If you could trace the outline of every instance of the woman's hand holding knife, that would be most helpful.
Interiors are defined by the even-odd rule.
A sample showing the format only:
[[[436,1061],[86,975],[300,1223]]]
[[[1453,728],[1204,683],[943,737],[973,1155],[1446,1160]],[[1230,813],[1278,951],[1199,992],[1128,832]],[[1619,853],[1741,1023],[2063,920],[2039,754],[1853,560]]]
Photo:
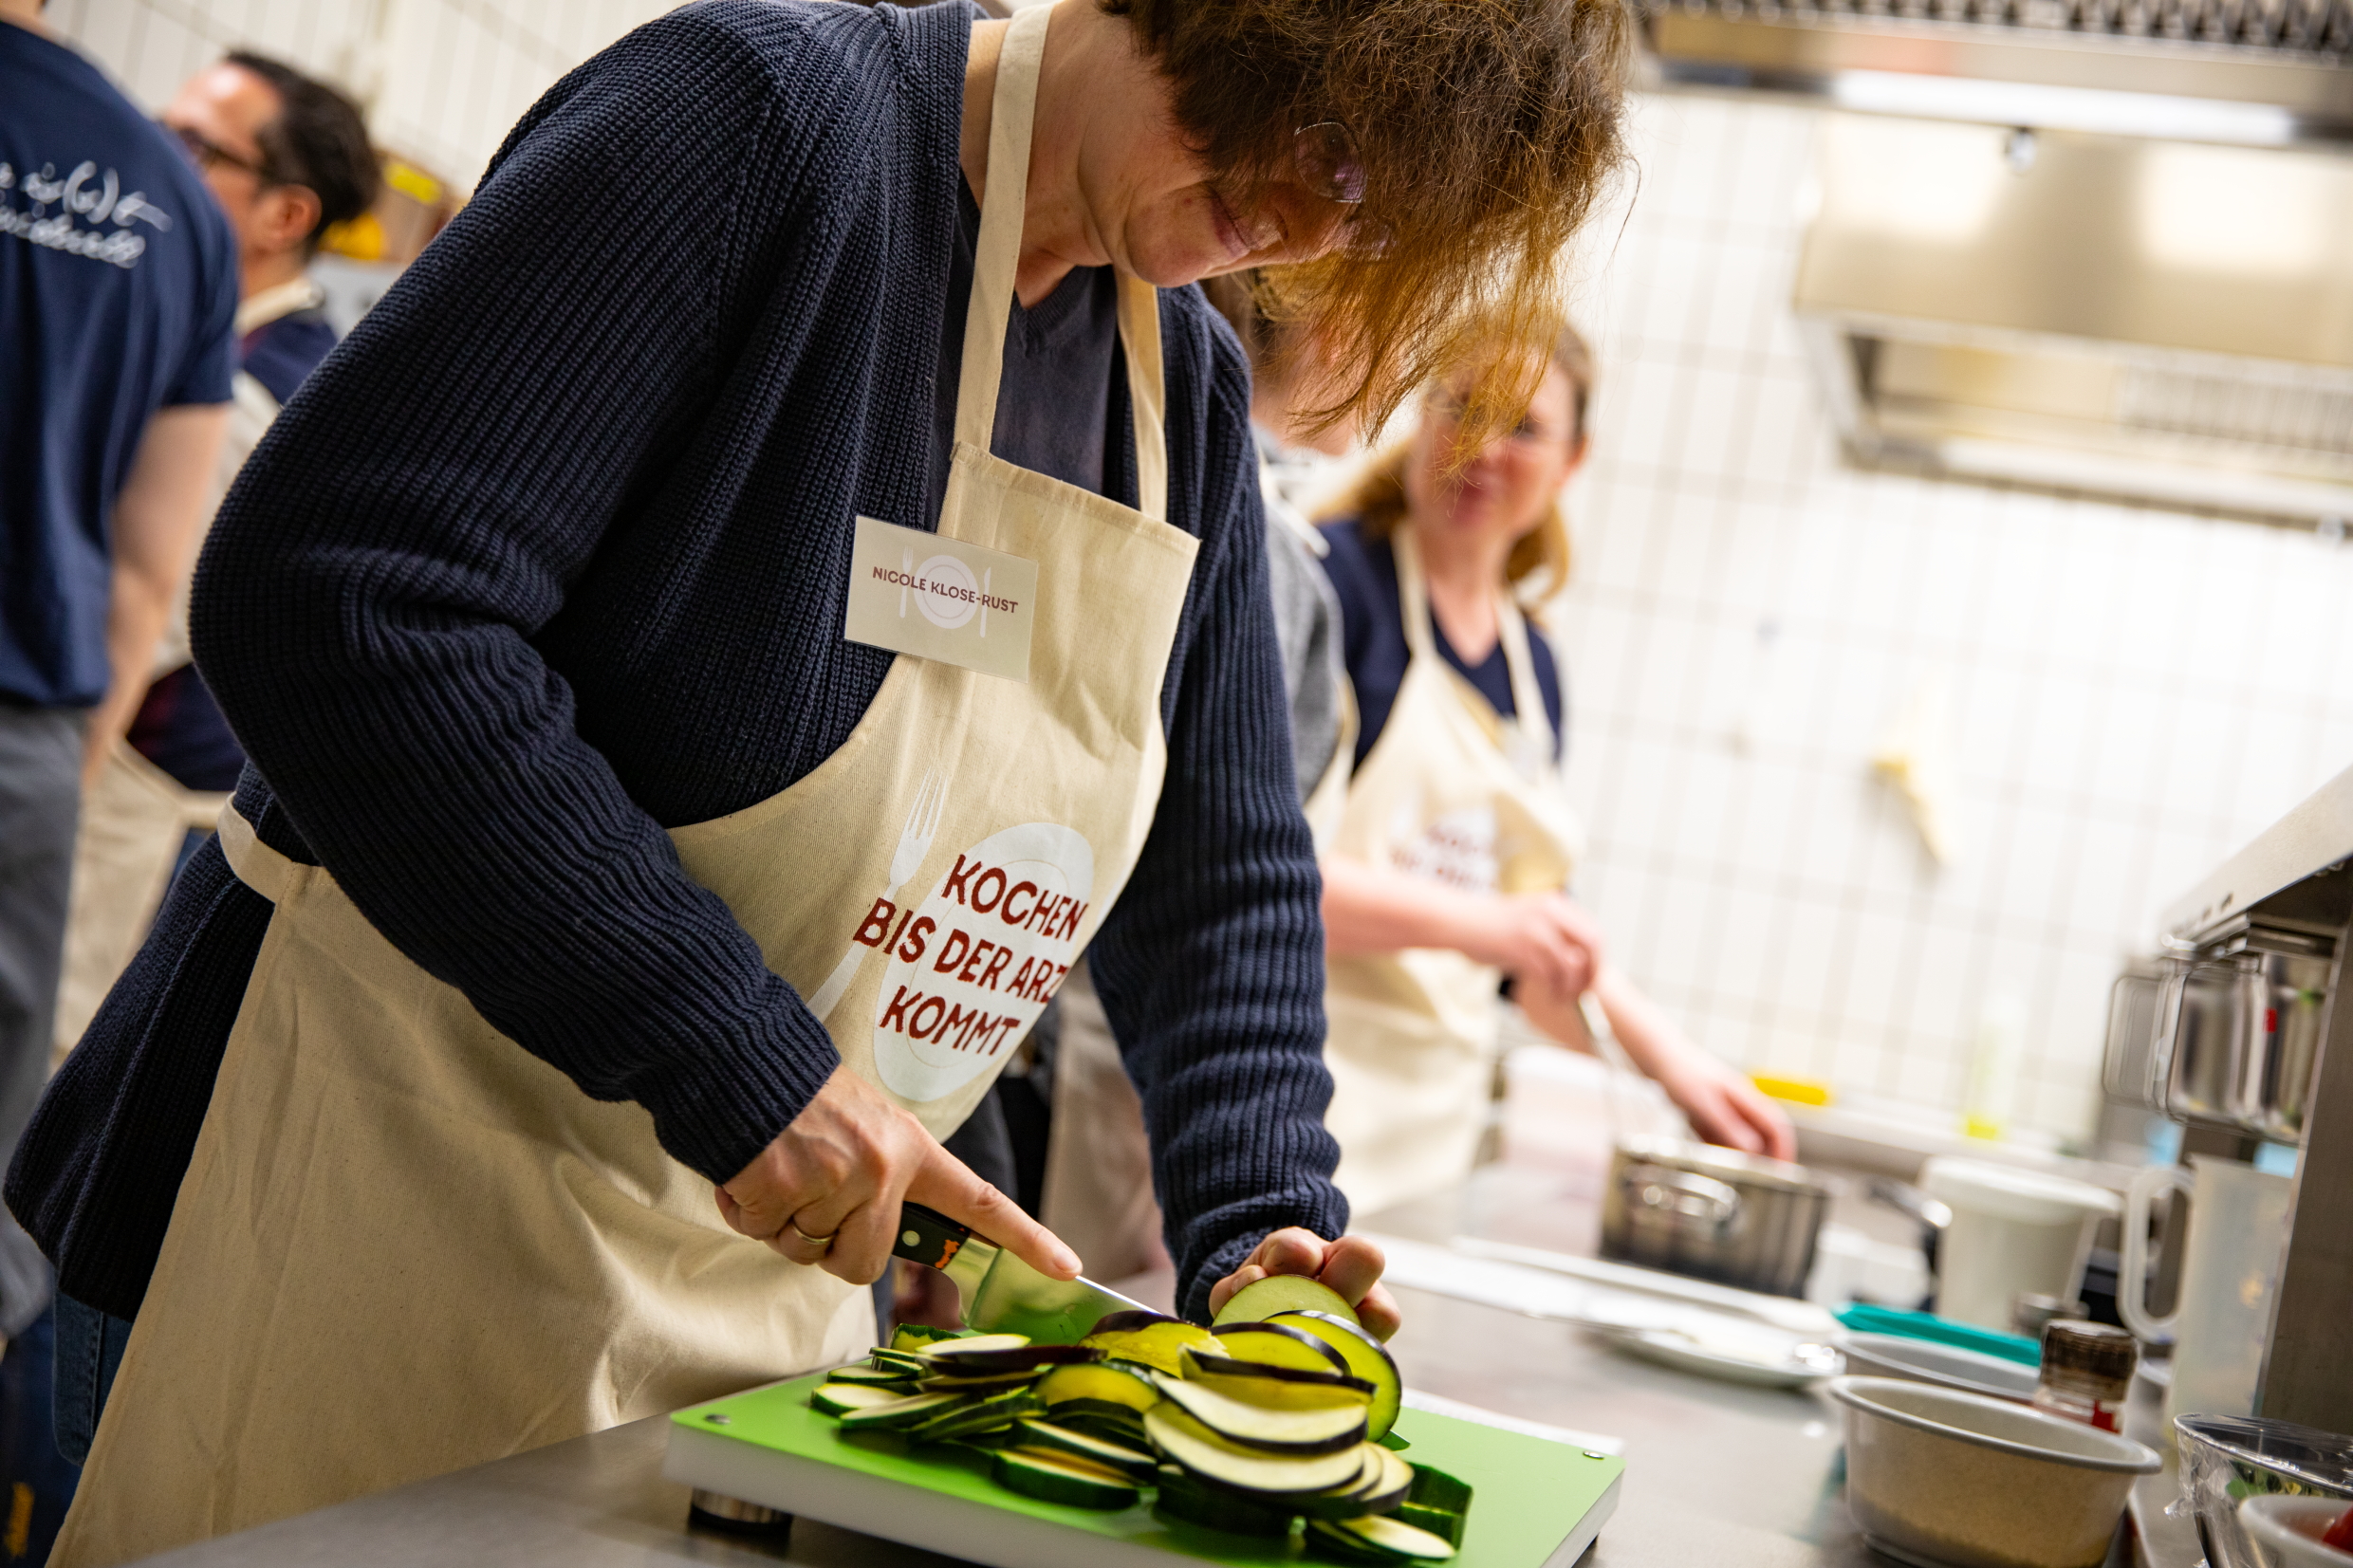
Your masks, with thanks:
[[[971,1227],[1053,1279],[1077,1278],[1082,1263],[1068,1246],[945,1150],[912,1115],[842,1065],[787,1128],[742,1171],[713,1190],[721,1214],[733,1230],[764,1242],[790,1262],[815,1265],[854,1284],[867,1284],[880,1277],[892,1256],[901,1200],[914,1200]]]

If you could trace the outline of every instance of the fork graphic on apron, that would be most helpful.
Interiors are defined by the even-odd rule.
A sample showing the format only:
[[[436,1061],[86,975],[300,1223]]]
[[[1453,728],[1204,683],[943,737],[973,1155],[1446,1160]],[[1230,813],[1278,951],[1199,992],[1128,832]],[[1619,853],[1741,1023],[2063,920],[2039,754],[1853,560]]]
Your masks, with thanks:
[[[947,781],[928,769],[913,802],[891,864],[890,884],[880,895],[886,900],[895,899],[903,885],[919,870],[939,825],[946,798]],[[824,985],[807,1001],[811,1012],[822,1021],[828,1018],[856,975],[861,955],[861,948],[853,942]]]

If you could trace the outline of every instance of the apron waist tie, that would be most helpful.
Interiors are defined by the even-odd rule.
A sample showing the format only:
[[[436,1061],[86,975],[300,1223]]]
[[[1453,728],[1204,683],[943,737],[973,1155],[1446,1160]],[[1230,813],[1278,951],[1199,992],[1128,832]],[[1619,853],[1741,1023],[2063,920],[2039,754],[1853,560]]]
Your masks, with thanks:
[[[276,905],[294,890],[299,874],[307,869],[260,840],[254,828],[236,809],[232,802],[222,806],[217,824],[218,839],[231,868],[242,883]]]

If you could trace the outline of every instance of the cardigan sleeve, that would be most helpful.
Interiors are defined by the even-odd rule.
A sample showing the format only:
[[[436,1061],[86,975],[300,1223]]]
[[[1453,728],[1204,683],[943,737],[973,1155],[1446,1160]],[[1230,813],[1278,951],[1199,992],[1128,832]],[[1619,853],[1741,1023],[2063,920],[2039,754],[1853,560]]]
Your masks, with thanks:
[[[460,989],[489,1021],[599,1098],[644,1104],[667,1151],[715,1182],[732,1176],[795,1116],[838,1062],[831,1040],[718,899],[685,876],[666,836],[575,729],[572,692],[531,644],[590,557],[689,444],[774,234],[789,231],[812,115],[782,115],[767,65],[693,8],[643,28],[557,83],[510,136],[475,197],[296,397],[244,471],[211,534],[196,580],[192,632],[204,677],[303,840],[375,926],[422,968]]]
[[[1170,761],[1153,825],[1131,880],[1090,948],[1089,966],[1141,1099],[1183,1313],[1206,1320],[1208,1291],[1271,1229],[1297,1225],[1335,1239],[1347,1224],[1346,1202],[1330,1181],[1340,1151],[1322,1122],[1332,1084],[1323,1061],[1324,974],[1319,871],[1295,788],[1282,663],[1268,586],[1262,507],[1247,420],[1247,378],[1235,348],[1219,339],[1220,372],[1202,405],[1172,412],[1170,451],[1202,452],[1204,543],[1189,592],[1195,601],[1165,715]]]

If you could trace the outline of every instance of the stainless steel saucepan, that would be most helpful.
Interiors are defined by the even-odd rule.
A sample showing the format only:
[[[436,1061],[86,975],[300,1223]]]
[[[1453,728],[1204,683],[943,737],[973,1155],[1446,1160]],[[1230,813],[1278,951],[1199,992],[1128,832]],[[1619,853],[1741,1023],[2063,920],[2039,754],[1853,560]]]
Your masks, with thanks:
[[[1830,1187],[1802,1167],[1696,1143],[1663,1139],[1632,1139],[1617,1148],[1603,1196],[1602,1256],[1771,1295],[1801,1297],[1814,1260],[1817,1239],[1832,1195]]]

